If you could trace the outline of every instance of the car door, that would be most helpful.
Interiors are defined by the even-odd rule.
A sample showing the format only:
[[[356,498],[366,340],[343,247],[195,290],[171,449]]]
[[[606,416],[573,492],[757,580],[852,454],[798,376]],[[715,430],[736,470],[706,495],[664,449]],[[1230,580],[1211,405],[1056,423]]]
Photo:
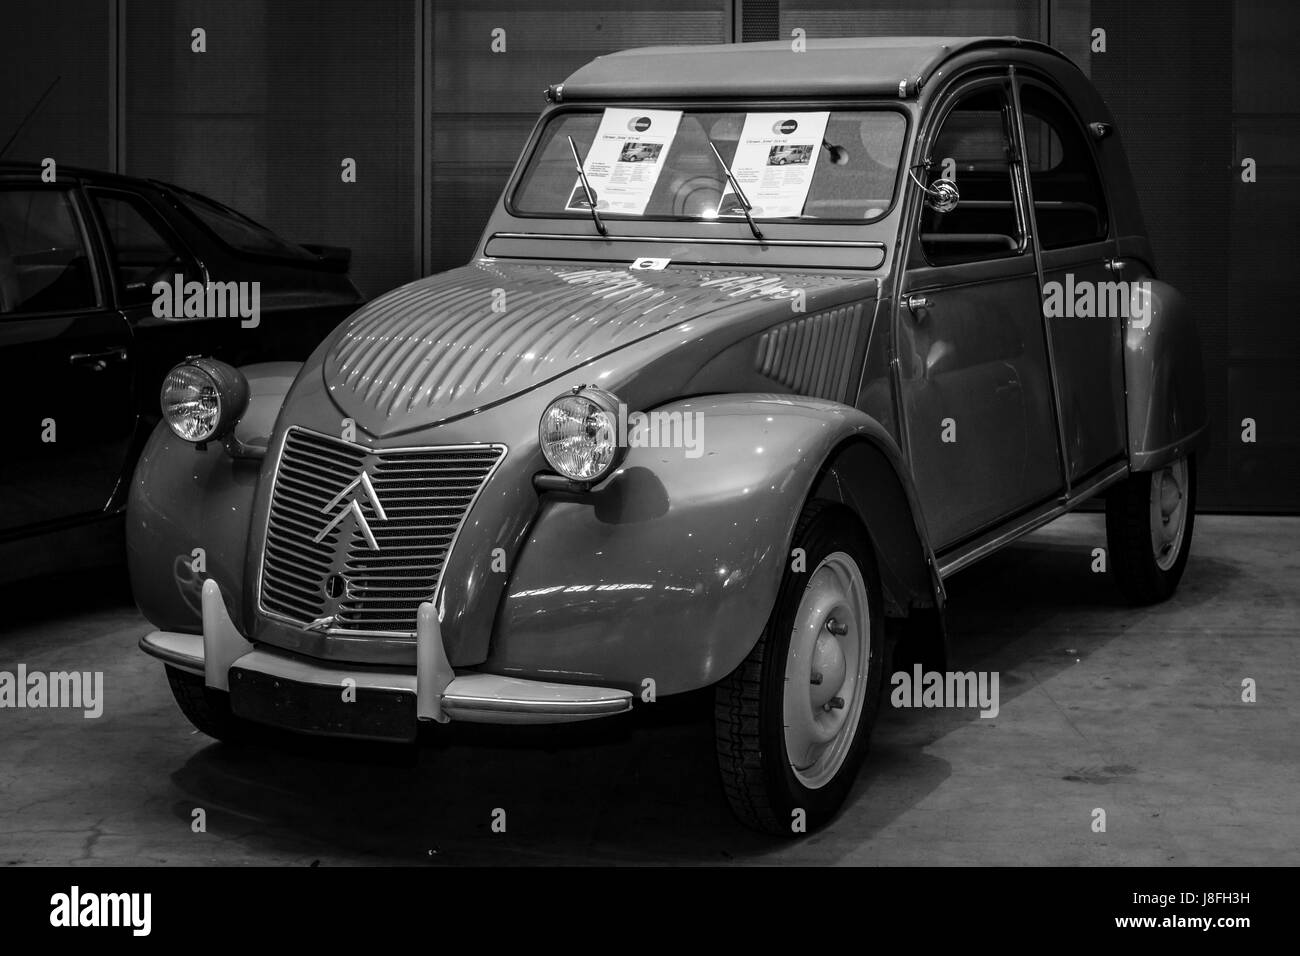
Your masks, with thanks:
[[[1025,163],[1042,266],[1044,317],[1057,388],[1066,466],[1071,486],[1122,457],[1126,449],[1123,362],[1124,317],[1130,303],[1114,240],[1110,235],[1105,194],[1090,138],[1069,105],[1045,84],[1021,79],[1018,92],[1023,126]]]
[[[203,267],[147,197],[127,190],[93,186],[85,191],[104,240],[111,278],[118,304],[134,333],[137,381],[142,389],[143,411],[148,417],[157,413],[157,391],[167,371],[189,354],[226,356],[230,340],[241,332],[239,318],[220,318],[205,316],[155,315],[155,283],[162,281],[174,288],[179,275],[182,287],[194,281],[206,287],[207,277]]]
[[[921,138],[922,155],[930,158],[929,176],[953,179],[962,196],[956,208],[945,212],[926,205],[912,218],[907,267],[902,279],[896,326],[900,403],[911,466],[932,541],[939,552],[1057,495],[1062,487],[1056,429],[1035,259],[1029,242],[1024,200],[1014,165],[1014,116],[1007,78],[997,76],[964,84],[939,104]]]
[[[49,184],[0,184],[0,413],[7,424],[0,453],[0,536],[22,535],[43,526],[102,513],[124,472],[135,422],[132,388],[132,332],[123,317],[111,307],[97,269],[76,189]]]

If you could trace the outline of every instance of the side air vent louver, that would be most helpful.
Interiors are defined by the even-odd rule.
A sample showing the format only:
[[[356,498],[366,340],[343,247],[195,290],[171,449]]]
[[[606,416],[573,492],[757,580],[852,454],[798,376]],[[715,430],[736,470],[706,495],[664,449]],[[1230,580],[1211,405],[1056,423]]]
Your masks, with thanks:
[[[760,374],[789,388],[798,394],[847,402],[852,367],[855,332],[861,323],[862,304],[853,304],[791,321],[769,330],[759,338],[755,368]]]

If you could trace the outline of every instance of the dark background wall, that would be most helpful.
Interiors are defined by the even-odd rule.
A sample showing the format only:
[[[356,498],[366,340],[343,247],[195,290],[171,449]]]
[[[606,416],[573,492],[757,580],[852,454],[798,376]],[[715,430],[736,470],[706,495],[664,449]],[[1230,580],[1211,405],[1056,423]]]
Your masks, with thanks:
[[[1202,507],[1208,511],[1300,511],[1300,328],[1290,304],[1300,232],[1300,92],[1294,51],[1300,46],[1300,7],[1286,0],[612,0],[175,0],[5,0],[0,6],[0,145],[57,75],[60,82],[4,158],[59,161],[169,180],[229,203],[290,238],[352,247],[355,277],[368,295],[466,260],[542,103],[543,89],[595,55],[630,46],[787,38],[796,27],[812,37],[872,34],[1014,34],[1051,42],[1088,72],[1113,110],[1128,149],[1162,272],[1197,304],[1207,374],[1214,447],[1202,466]],[[345,157],[357,160],[357,183],[342,184],[339,165]],[[207,53],[190,52],[190,30],[207,31]],[[1255,159],[1258,182],[1243,183],[1240,163]],[[1242,419],[1256,421],[1258,441],[1242,443]],[[1093,29],[1106,30],[1106,52],[1089,49]],[[505,52],[493,52],[493,30],[504,30]]]

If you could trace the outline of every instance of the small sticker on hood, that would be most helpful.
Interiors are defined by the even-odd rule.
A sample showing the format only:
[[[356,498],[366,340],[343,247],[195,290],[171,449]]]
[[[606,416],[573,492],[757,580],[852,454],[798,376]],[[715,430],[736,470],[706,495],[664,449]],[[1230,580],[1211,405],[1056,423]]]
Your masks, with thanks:
[[[637,270],[652,270],[659,271],[665,269],[669,264],[671,260],[666,258],[642,257],[633,261],[630,268]]]

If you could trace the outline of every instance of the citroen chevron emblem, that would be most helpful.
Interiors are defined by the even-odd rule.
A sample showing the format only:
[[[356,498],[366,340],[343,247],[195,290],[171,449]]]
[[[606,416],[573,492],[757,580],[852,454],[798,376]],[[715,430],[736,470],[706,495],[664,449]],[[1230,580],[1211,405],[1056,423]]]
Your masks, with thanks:
[[[372,550],[380,550],[361,505],[362,495],[370,502],[376,520],[387,521],[387,516],[367,472],[362,471],[360,475],[351,482],[321,509],[322,514],[332,513],[351,494],[351,499],[346,506],[338,510],[334,517],[313,539],[317,544],[349,514],[353,515],[357,527]]]

